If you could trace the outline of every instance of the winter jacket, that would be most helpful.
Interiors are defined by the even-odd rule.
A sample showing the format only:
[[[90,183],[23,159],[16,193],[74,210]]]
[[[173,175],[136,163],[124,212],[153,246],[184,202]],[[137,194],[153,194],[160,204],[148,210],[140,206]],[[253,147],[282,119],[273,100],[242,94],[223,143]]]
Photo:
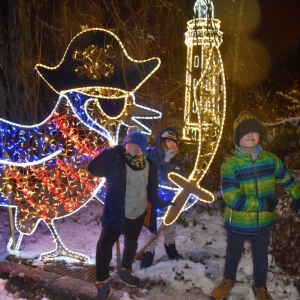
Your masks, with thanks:
[[[126,183],[126,170],[125,161],[118,155],[113,153],[111,149],[106,149],[91,161],[88,166],[88,171],[94,176],[101,177],[105,177],[107,185],[106,192],[105,203],[102,218],[102,226],[120,233],[124,234],[125,218],[125,205]],[[156,233],[157,229],[156,226],[157,216],[156,209],[164,207],[164,201],[158,197],[158,184],[156,164],[152,160],[147,158],[149,165],[149,171],[147,191],[147,199],[149,203],[147,209],[147,214],[145,218],[145,226],[148,227],[151,232]]]
[[[160,138],[162,133],[167,130],[173,131],[176,135],[178,141],[178,134],[177,130],[173,127],[168,127],[158,132],[154,148],[148,148],[146,151],[146,156],[156,163],[159,181],[159,185],[167,186],[172,187],[178,187],[172,183],[168,178],[168,173],[173,172],[177,173],[185,177],[188,177],[187,171],[185,165],[174,156],[169,162],[164,161],[165,156],[163,151],[160,158],[158,156],[160,148]],[[175,192],[168,190],[164,189],[163,191],[160,191],[160,195],[165,201],[174,199]]]
[[[276,155],[265,151],[260,152],[255,162],[252,162],[250,154],[244,154],[236,149],[235,154],[223,163],[221,167],[221,192],[226,205],[224,221],[224,227],[228,230],[234,233],[244,235],[260,235],[270,230],[274,227],[276,211],[271,212],[265,211],[266,207],[266,198],[272,198],[275,200],[275,183],[279,183],[291,198],[300,198],[300,191],[294,179],[282,162]]]

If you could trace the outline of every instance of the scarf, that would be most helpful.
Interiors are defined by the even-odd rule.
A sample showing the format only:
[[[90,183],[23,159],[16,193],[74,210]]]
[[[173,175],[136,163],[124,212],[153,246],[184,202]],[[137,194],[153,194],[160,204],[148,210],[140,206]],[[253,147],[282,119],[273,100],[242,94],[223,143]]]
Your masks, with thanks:
[[[168,149],[163,149],[165,156],[164,154],[164,159],[167,163],[168,162],[174,157],[175,157],[178,152],[178,150],[172,151]]]
[[[122,156],[126,164],[133,170],[142,170],[145,168],[146,164],[145,154],[139,155],[135,155],[133,156],[126,152],[122,154]]]

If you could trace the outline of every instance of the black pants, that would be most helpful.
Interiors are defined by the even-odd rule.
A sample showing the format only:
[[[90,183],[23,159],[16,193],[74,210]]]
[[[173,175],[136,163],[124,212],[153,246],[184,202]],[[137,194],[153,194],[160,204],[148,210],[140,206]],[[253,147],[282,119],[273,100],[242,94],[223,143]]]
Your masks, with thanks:
[[[266,286],[267,273],[268,267],[268,251],[269,235],[269,231],[259,236],[250,236],[249,238],[251,243],[253,260],[254,282],[256,288]],[[239,235],[227,231],[227,244],[224,276],[228,279],[235,280],[239,261],[240,261],[244,243],[244,241],[247,236]]]
[[[109,265],[112,258],[112,247],[121,234],[117,232],[104,227],[102,227],[100,237],[97,244],[96,259],[96,275],[97,281],[105,281],[109,276]],[[130,219],[126,218],[124,232],[124,249],[121,263],[121,267],[130,269],[131,268],[138,245],[137,241],[141,231],[144,221],[146,214],[146,212],[139,217],[135,219]]]

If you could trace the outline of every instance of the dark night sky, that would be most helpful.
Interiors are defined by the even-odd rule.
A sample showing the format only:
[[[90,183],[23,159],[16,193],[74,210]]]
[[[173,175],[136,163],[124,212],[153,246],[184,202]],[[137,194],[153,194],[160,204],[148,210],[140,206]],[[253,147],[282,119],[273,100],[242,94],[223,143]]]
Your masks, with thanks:
[[[266,45],[272,56],[282,50],[286,50],[290,46],[296,48],[300,37],[300,0],[244,0],[243,23],[244,29],[255,19],[254,23],[257,25],[256,29],[257,35],[264,43]],[[225,34],[231,34],[225,31],[227,25],[233,26],[228,19],[236,19],[238,13],[236,10],[232,11],[228,10],[231,6],[236,8],[241,0],[212,0],[215,8],[215,18],[221,20],[221,29]],[[191,19],[194,5],[197,0],[188,0],[187,5],[187,11],[191,11]]]
[[[267,78],[269,81],[272,70],[283,56],[278,54],[283,51],[287,51],[291,46],[295,51],[300,43],[300,0],[213,0],[215,11],[214,15],[215,19],[221,20],[221,30],[224,34],[224,41],[221,50],[228,76],[233,73],[232,64],[232,59],[236,56],[234,45],[234,37],[238,31],[238,22],[241,21],[242,30],[239,39],[240,42],[237,54],[239,58],[240,81],[239,85],[247,85],[251,78],[256,78],[257,82],[264,82]],[[197,0],[188,0],[187,5],[187,11],[191,12],[191,20],[194,5]],[[241,2],[243,9],[242,13],[240,12]]]
[[[271,55],[275,55],[282,50],[286,50],[290,46],[296,48],[299,41],[300,35],[300,0],[260,0],[261,14],[260,32],[262,40],[264,41],[271,54]]]

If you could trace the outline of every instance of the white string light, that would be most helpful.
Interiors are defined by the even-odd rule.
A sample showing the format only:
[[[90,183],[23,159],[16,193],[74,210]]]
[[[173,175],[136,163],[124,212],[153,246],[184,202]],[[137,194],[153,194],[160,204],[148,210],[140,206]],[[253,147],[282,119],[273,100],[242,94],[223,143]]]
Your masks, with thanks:
[[[118,138],[121,125],[128,126],[132,125],[126,123],[126,119],[137,124],[144,130],[143,133],[148,134],[153,132],[138,120],[161,118],[162,114],[158,111],[149,108],[136,103],[134,93],[160,66],[160,60],[156,58],[140,61],[130,58],[118,37],[109,31],[102,29],[89,29],[85,31],[98,30],[106,32],[112,35],[119,43],[128,59],[136,63],[141,63],[153,60],[158,61],[157,65],[152,72],[141,81],[139,85],[130,92],[121,89],[115,88],[96,86],[72,89],[58,92],[47,82],[38,69],[37,71],[50,87],[59,94],[59,99],[51,113],[43,122],[35,125],[22,125],[1,119],[0,122],[2,122],[25,130],[32,129],[40,130],[41,126],[45,126],[50,119],[58,113],[58,107],[64,100],[69,108],[70,107],[74,115],[84,126],[103,137],[108,141],[111,146],[118,144]],[[1,206],[12,207],[16,208],[14,221],[17,230],[20,234],[15,250],[11,249],[13,241],[10,239],[7,246],[9,253],[14,254],[18,252],[23,236],[33,234],[41,221],[44,220],[52,235],[56,244],[55,250],[49,251],[41,254],[41,259],[45,260],[62,255],[78,259],[84,262],[88,262],[90,258],[83,254],[69,250],[63,243],[54,225],[54,221],[74,214],[95,197],[102,203],[104,202],[98,195],[106,179],[102,178],[100,183],[96,186],[92,193],[90,198],[73,211],[58,217],[51,218],[51,223],[47,222],[44,219],[36,217],[38,220],[33,223],[31,228],[27,232],[22,230],[23,225],[18,226],[18,219],[20,208],[14,205],[10,205],[0,204]],[[64,155],[64,149],[59,149],[45,157],[34,161],[28,161],[24,162],[20,161],[16,162],[9,157],[0,160],[0,164],[18,167],[31,167],[37,165],[42,165],[61,154]],[[125,104],[123,110],[118,116],[112,117],[106,114],[98,102],[98,98],[118,99],[125,97]],[[88,106],[92,101],[96,101],[96,106],[100,111],[104,118],[115,121],[117,125],[117,129],[114,140],[113,134],[110,129],[95,121],[88,112]],[[88,96],[93,96],[94,98],[86,99],[85,104],[77,109],[69,97],[72,96],[74,91],[80,92],[82,94]],[[131,114],[128,100],[129,96],[133,98],[131,106],[139,109],[139,113],[141,114],[143,110],[148,112],[144,115],[138,115]],[[61,62],[57,66],[52,68],[40,64],[36,65],[36,68],[40,66],[49,69],[56,69],[61,65],[72,42],[82,32],[73,38],[66,51]],[[24,192],[30,196],[32,192],[25,187]],[[45,137],[43,141],[48,142],[48,137]],[[82,118],[83,112],[86,119]],[[3,196],[6,199],[10,199]]]
[[[187,46],[186,79],[184,120],[183,137],[187,142],[198,143],[197,155],[194,167],[188,179],[188,180],[177,174],[175,175],[192,184],[207,195],[209,200],[200,199],[196,194],[190,194],[176,217],[169,224],[166,220],[172,207],[169,207],[167,212],[164,217],[164,221],[165,225],[170,225],[179,217],[180,213],[195,204],[198,200],[203,202],[210,203],[214,201],[214,195],[210,192],[200,187],[199,183],[207,171],[211,163],[219,145],[224,125],[226,108],[226,91],[224,70],[219,47],[222,42],[223,33],[220,30],[220,21],[213,18],[214,13],[212,1],[197,0],[195,4],[195,14],[198,13],[198,18],[188,21],[185,36],[185,42]],[[172,201],[175,202],[182,190],[179,190]],[[192,195],[196,199],[187,205],[188,200]],[[177,185],[170,177],[168,178]],[[198,79],[195,74],[199,75]]]
[[[56,237],[58,239],[59,243],[62,247],[66,253],[71,253],[73,258],[78,259],[87,263],[87,262],[91,261],[89,257],[83,254],[69,250],[64,244],[61,239],[54,225],[54,221],[71,215],[79,211],[82,207],[82,206],[70,213],[60,217],[54,218],[51,220],[52,228],[45,222],[53,236],[56,246],[54,250],[47,252],[41,254],[40,256],[41,260],[47,260],[54,257],[58,257],[60,255],[54,255],[58,248]],[[7,245],[7,249],[10,254],[14,255],[18,252],[23,236],[26,235],[28,236],[33,234],[38,226],[42,219],[38,219],[33,229],[30,233],[26,233],[22,231],[17,225],[18,224],[17,219],[18,211],[18,207],[13,205],[9,206],[16,208],[15,219],[16,228],[20,234],[16,246],[15,250],[12,250],[11,248],[13,241],[11,237]],[[96,195],[100,190],[106,180],[103,178],[100,183],[94,191],[92,195],[85,203],[86,206],[94,197],[98,199],[102,204],[104,202],[98,197]]]
[[[107,87],[108,86],[93,86],[81,88],[76,88],[58,91],[46,80],[40,72],[37,67],[45,68],[50,70],[54,70],[58,68],[63,62],[70,46],[74,39],[75,39],[80,35],[86,32],[91,31],[102,31],[107,33],[113,36],[118,42],[126,57],[131,61],[135,63],[143,63],[153,60],[151,61],[157,60],[157,65],[137,86],[130,92],[135,92],[147,79],[151,77],[154,72],[160,67],[161,61],[159,58],[153,58],[145,60],[136,60],[130,57],[120,39],[112,32],[108,30],[100,28],[90,28],[92,29],[87,29],[79,33],[72,39],[67,48],[61,61],[57,66],[53,67],[49,67],[42,64],[36,64],[35,68],[39,74],[55,92],[59,94],[64,93],[73,92],[77,92],[87,96],[91,96],[95,97],[104,98],[114,99],[121,98],[128,95],[128,91],[123,89]],[[97,92],[99,94],[93,94]]]

